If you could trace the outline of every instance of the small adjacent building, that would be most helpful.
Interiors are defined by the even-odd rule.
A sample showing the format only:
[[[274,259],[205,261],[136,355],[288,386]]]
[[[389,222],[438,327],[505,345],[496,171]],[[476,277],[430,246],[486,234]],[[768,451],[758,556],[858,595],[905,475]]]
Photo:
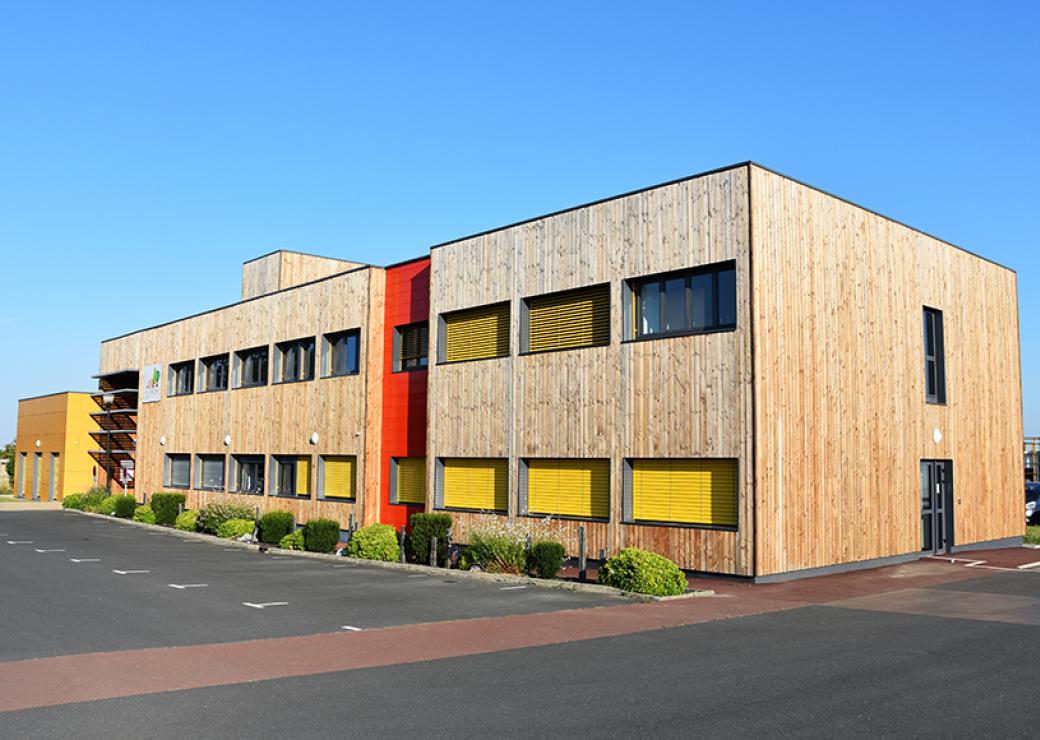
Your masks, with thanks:
[[[90,414],[96,407],[89,392],[67,391],[19,400],[16,440],[14,493],[18,499],[45,501],[61,501],[66,494],[85,491],[95,484],[98,469],[90,452],[98,445],[91,433],[98,429]]]

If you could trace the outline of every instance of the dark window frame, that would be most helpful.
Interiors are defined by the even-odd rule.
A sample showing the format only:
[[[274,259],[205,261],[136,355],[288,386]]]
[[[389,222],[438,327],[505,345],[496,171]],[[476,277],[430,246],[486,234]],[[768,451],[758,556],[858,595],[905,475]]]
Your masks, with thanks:
[[[198,369],[197,376],[199,393],[226,391],[230,387],[231,371],[231,362],[230,353],[222,353],[201,358],[198,362]],[[218,381],[221,377],[218,365],[223,360],[223,385],[211,383],[215,375]]]
[[[247,388],[260,387],[268,385],[270,374],[269,360],[270,356],[270,347],[265,345],[240,350],[235,352],[235,361],[236,369],[235,373],[236,381],[235,388]],[[263,379],[254,381],[246,379],[247,373],[257,363],[258,357]],[[261,374],[256,372],[257,377]]]
[[[735,331],[739,325],[736,274],[736,260],[728,260],[715,263],[625,279],[624,321],[623,342],[630,342]],[[667,302],[665,298],[667,281],[683,278],[685,328],[644,332],[640,320],[643,287],[658,283],[658,323],[662,328],[666,323]],[[704,326],[693,327],[694,296],[693,279],[705,275],[710,275],[712,290],[711,309],[712,321]],[[721,309],[720,292],[720,273],[733,272],[733,322],[720,322]]]
[[[192,490],[209,491],[225,491],[227,487],[227,460],[225,455],[220,453],[200,453],[195,455],[194,465],[196,478]],[[221,467],[221,482],[220,486],[207,486],[204,482],[206,463],[215,461],[219,460]]]
[[[393,373],[423,371],[428,370],[429,360],[429,321],[423,321],[394,326],[392,368]],[[404,332],[411,330],[417,330],[421,332],[424,328],[426,332],[426,353],[406,358],[402,357],[404,342]],[[420,335],[416,342],[421,349],[423,343]]]
[[[279,342],[275,344],[276,359],[274,384],[280,384],[311,381],[315,379],[315,365],[316,343],[314,336]]]
[[[190,453],[166,453],[164,460],[164,488],[171,488],[179,490],[190,490],[192,481],[192,457]],[[173,468],[174,462],[179,462],[184,460],[188,466],[185,483],[182,485],[173,481]]]
[[[613,336],[613,327],[611,319],[613,310],[614,296],[611,282],[599,282],[591,284],[539,294],[524,296],[520,299],[520,338],[518,356],[526,356],[556,352],[577,351],[610,346]],[[596,288],[606,288],[607,294],[608,333],[605,341],[582,345],[530,350],[531,331],[530,320],[531,300],[536,302],[540,299],[577,293]]]
[[[924,363],[925,381],[925,397],[926,403],[936,405],[945,405],[947,401],[945,369],[945,347],[943,314],[942,310],[923,305],[922,311],[923,325]],[[928,336],[931,328],[931,337]]]
[[[233,492],[247,495],[266,495],[266,466],[263,454],[240,454],[231,456],[234,470]],[[256,483],[249,487],[243,487],[242,480],[246,465],[256,466]]]
[[[272,484],[271,495],[275,497],[297,499],[312,499],[312,490],[302,494],[296,492],[298,480],[298,466],[299,458],[309,456],[297,454],[295,455],[271,455],[271,476]],[[284,476],[291,468],[291,485],[288,492],[283,491]],[[313,470],[310,470],[311,482],[313,484]],[[308,465],[313,466],[313,459]]]
[[[345,377],[360,374],[361,336],[360,328],[354,328],[325,334],[322,341],[323,348],[322,361],[322,378]],[[345,369],[337,369],[336,360],[340,351],[346,352]],[[354,350],[352,358],[350,351],[350,338],[354,338]],[[341,341],[343,345],[343,349],[339,351],[338,346]]]
[[[167,397],[174,397],[192,395],[195,391],[195,360],[188,360],[169,364],[169,379],[167,391]]]

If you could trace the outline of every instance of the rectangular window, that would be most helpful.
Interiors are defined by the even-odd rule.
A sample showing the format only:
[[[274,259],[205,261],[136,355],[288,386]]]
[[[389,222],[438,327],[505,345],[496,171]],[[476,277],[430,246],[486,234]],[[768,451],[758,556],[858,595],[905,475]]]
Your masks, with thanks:
[[[165,457],[164,476],[164,486],[170,488],[189,489],[191,480],[190,472],[191,466],[191,459],[189,454],[167,454]]]
[[[946,396],[943,315],[941,310],[925,307],[923,311],[925,363],[925,380],[926,402],[934,404],[946,404]]]
[[[510,331],[510,303],[504,302],[492,305],[458,311],[442,315],[441,334],[442,341],[439,359],[443,362],[455,362],[508,356],[510,351],[509,343]]]
[[[356,499],[356,456],[322,456],[319,461],[322,466],[322,487],[321,498],[352,500]]]
[[[700,525],[735,529],[737,523],[738,481],[736,459],[633,459],[626,462],[625,520],[629,522]]]
[[[273,479],[275,483],[274,494],[280,496],[293,496],[308,497],[310,493],[310,456],[275,456],[272,461],[273,473]]]
[[[331,377],[353,375],[359,373],[359,356],[360,332],[357,328],[352,330],[328,334],[323,337],[323,377]]]
[[[194,391],[194,361],[187,361],[178,363],[171,364],[169,369],[168,396],[175,396],[192,394]]]
[[[610,465],[607,459],[588,460],[584,459],[528,459],[523,461],[521,489],[525,499],[524,513],[570,517],[586,519],[610,519]]]
[[[508,461],[503,458],[446,458],[441,461],[442,494],[441,501],[443,508],[502,513],[506,513],[508,509]]]
[[[524,308],[521,352],[525,353],[596,346],[610,344],[610,292],[609,283],[590,287],[524,299]]]
[[[268,347],[264,346],[236,352],[236,367],[237,387],[251,387],[267,385],[268,380],[268,359],[269,351]]]
[[[391,470],[390,491],[392,504],[409,504],[424,505],[426,501],[426,457],[398,457],[391,460]]]
[[[735,263],[727,262],[722,264],[630,280],[626,284],[626,337],[630,339],[661,336],[671,336],[733,329],[736,325],[736,302]]]
[[[196,456],[195,467],[195,489],[200,490],[206,490],[215,491],[224,490],[225,484],[225,455],[201,454]]]
[[[199,361],[199,392],[222,391],[228,389],[229,371],[229,354],[223,354],[204,358]]]
[[[234,490],[239,493],[264,495],[265,490],[265,474],[264,457],[260,455],[234,455],[232,459],[234,470]]]
[[[393,362],[393,372],[399,372],[417,370],[427,368],[429,351],[428,342],[428,322],[396,327],[394,331]]]
[[[315,340],[311,338],[300,339],[276,344],[276,360],[275,383],[284,383],[310,380],[314,378],[315,352]]]

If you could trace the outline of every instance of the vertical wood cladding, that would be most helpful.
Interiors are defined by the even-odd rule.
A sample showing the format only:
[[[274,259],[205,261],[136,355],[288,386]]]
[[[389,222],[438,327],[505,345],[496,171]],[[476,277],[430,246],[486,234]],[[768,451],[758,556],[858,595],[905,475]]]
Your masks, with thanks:
[[[280,250],[243,263],[241,298],[245,300],[274,292],[363,266],[361,263],[283,250]]]
[[[1023,534],[1021,387],[1018,352],[1017,286],[1015,273],[928,236],[753,165],[751,171],[754,299],[757,490],[757,571],[762,575],[915,552],[920,548],[919,462],[931,458],[953,460],[955,544],[965,544]],[[944,311],[947,405],[925,404],[922,306]]]
[[[517,514],[519,457],[604,458],[611,460],[611,510],[609,523],[585,522],[590,555],[631,545],[668,553],[684,568],[751,575],[751,373],[747,167],[738,167],[585,207],[433,249],[431,271],[431,346],[438,347],[439,313],[510,300],[512,356],[432,367],[430,374],[428,480],[433,481],[436,457],[510,457],[510,514]],[[740,531],[622,524],[623,459],[631,457],[723,457],[737,459],[740,478]],[[622,343],[622,282],[628,278],[736,259],[738,279],[738,323],[736,331]],[[610,284],[610,345],[517,356],[523,298],[603,283]],[[576,549],[578,521],[559,522],[572,553]],[[460,530],[485,515],[459,513]]]

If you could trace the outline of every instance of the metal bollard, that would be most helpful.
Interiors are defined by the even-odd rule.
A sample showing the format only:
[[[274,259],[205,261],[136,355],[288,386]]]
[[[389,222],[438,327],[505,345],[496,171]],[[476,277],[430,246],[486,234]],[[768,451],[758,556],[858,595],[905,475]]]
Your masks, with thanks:
[[[580,582],[585,582],[587,579],[586,544],[585,529],[584,525],[580,525],[578,529],[579,549],[578,578]]]
[[[399,545],[399,559],[401,563],[406,562],[405,551],[405,529],[403,525],[398,533]]]
[[[438,541],[436,537],[432,537],[430,542],[429,565],[432,567],[437,567],[437,547]]]

